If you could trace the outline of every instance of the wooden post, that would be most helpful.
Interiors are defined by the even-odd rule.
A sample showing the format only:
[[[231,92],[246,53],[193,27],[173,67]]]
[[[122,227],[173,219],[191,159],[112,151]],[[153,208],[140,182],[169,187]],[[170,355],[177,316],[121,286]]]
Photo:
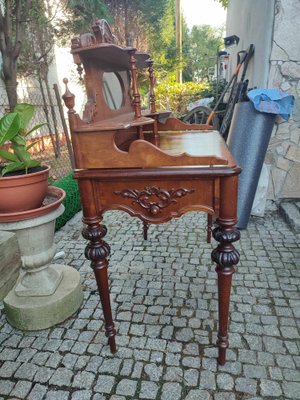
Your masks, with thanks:
[[[178,83],[182,83],[182,23],[181,4],[181,0],[176,0],[176,25],[175,23],[176,29],[176,47],[179,51],[179,68],[176,72],[176,79]]]
[[[66,122],[64,116],[63,108],[62,107],[61,100],[57,84],[53,84],[53,89],[55,93],[57,104],[59,111],[60,116],[65,136],[68,152],[72,168],[74,169],[75,167],[74,157],[73,152],[72,145],[70,139],[68,130]]]

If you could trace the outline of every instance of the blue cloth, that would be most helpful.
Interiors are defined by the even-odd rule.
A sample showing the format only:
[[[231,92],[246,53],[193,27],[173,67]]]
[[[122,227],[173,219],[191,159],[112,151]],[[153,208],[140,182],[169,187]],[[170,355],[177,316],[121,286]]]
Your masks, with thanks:
[[[278,89],[254,89],[248,92],[248,97],[252,102],[256,110],[262,112],[275,114],[279,114],[283,119],[288,120],[292,111],[294,104],[294,96],[290,95],[289,94]]]

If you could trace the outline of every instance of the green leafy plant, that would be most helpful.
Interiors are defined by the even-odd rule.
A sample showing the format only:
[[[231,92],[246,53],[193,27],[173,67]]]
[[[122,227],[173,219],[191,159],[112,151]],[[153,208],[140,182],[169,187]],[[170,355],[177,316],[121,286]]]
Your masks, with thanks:
[[[165,80],[157,85],[155,88],[155,96],[156,100],[157,108],[161,110],[172,110],[174,116],[178,117],[182,115],[186,112],[187,105],[192,102],[200,98],[204,98],[203,93],[207,91],[208,83],[185,82],[181,84],[169,79],[170,80]]]
[[[27,175],[27,173],[29,168],[35,167],[40,165],[39,161],[32,159],[30,154],[29,149],[35,145],[37,141],[27,145],[27,137],[33,132],[46,124],[41,124],[35,125],[32,129],[28,130],[28,126],[34,114],[35,109],[33,105],[25,103],[20,103],[15,106],[14,111],[6,114],[0,119],[0,157],[5,160],[4,166],[1,170],[1,174],[3,177],[6,173],[24,170]]]

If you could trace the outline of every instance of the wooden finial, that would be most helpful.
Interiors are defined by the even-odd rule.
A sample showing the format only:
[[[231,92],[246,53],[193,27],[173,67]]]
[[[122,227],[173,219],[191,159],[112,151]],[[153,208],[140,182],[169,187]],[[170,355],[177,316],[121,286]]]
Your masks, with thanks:
[[[130,56],[129,60],[131,65],[132,87],[133,95],[133,102],[135,113],[135,118],[140,118],[141,116],[141,103],[140,96],[138,88],[137,75],[136,60],[135,55],[136,51],[137,50],[133,49],[129,51],[129,56]]]
[[[153,64],[153,60],[150,58],[146,61],[148,65],[149,78],[150,82],[149,90],[150,104],[150,113],[155,115],[156,111],[155,96],[154,92],[154,88],[156,81],[156,79],[154,75]]]
[[[77,63],[77,73],[78,71],[80,81],[81,81],[83,80],[82,75],[83,71],[83,67],[82,67],[81,63]]]
[[[74,108],[75,104],[75,95],[71,93],[68,87],[68,79],[64,77],[63,82],[65,84],[66,88],[65,92],[62,97],[66,106],[68,109],[69,110],[68,113],[74,114],[75,112]]]

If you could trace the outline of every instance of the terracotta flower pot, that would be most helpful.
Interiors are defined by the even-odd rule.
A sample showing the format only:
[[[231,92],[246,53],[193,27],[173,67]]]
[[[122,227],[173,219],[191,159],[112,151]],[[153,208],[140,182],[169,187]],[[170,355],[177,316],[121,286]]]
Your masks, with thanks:
[[[9,176],[0,177],[0,213],[9,213],[34,209],[40,207],[47,193],[49,172],[50,167],[44,165],[43,170],[26,174]]]

